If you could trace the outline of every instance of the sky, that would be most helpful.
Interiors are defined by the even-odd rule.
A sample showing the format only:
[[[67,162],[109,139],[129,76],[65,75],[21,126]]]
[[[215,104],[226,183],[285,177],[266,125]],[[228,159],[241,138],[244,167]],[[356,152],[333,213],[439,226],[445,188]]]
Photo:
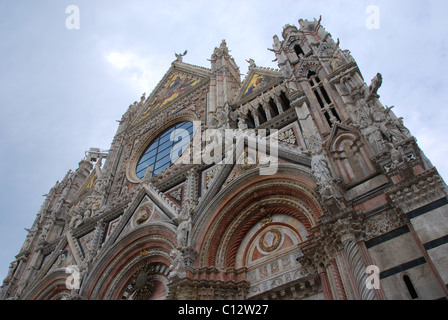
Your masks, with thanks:
[[[188,50],[183,62],[210,68],[209,58],[224,38],[244,78],[249,66],[246,60],[252,58],[258,66],[277,68],[271,49],[275,33],[280,37],[284,24],[298,25],[298,19],[322,18],[322,25],[335,39],[339,38],[341,50],[349,49],[358,64],[367,85],[378,72],[383,75],[383,83],[378,92],[384,105],[391,106],[417,139],[419,145],[444,178],[448,179],[448,115],[447,66],[448,42],[446,20],[448,0],[390,0],[386,1],[362,0],[238,0],[130,1],[106,0],[85,1],[69,0],[0,0],[0,206],[0,283],[5,278],[10,263],[19,252],[27,233],[23,228],[30,228],[50,188],[70,170],[75,170],[90,146],[108,150],[118,126],[117,122],[128,107],[145,92],[148,96],[175,60],[175,54]]]

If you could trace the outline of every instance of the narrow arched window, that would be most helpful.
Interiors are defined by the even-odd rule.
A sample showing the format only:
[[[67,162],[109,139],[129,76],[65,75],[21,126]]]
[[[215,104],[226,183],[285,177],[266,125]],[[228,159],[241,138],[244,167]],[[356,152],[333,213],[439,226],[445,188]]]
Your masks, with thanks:
[[[269,104],[271,108],[271,116],[274,117],[278,115],[279,115],[279,111],[277,106],[272,98],[270,98],[269,103]]]
[[[301,53],[303,56],[304,54],[304,53],[300,45],[297,44],[294,46],[294,50],[299,58],[300,58]]]
[[[408,275],[404,275],[403,277],[403,281],[404,281],[410,295],[412,299],[417,299],[418,297],[418,295],[412,282],[409,276]]]
[[[248,128],[252,129],[250,128],[255,128],[255,121],[253,117],[250,113],[249,111],[246,117],[245,121],[248,127]]]
[[[263,105],[259,105],[257,111],[258,109],[258,116],[260,124],[261,124],[267,121],[267,116],[265,111],[262,106]]]
[[[335,122],[341,122],[341,118],[335,108],[335,106],[320,79],[314,71],[309,70],[307,77],[311,86],[313,92],[318,102],[322,112],[329,126],[332,127]]]
[[[286,92],[281,91],[280,98],[281,103],[282,105],[283,111],[289,110],[291,107],[290,102],[285,93]]]

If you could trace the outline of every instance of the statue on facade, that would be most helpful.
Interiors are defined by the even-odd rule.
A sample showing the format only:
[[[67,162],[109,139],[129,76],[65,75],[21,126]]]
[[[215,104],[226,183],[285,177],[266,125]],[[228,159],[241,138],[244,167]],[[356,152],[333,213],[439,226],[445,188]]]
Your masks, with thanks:
[[[225,128],[229,120],[230,114],[230,108],[228,104],[226,102],[226,105],[222,106],[218,106],[214,114],[213,115],[214,124],[212,125],[216,128]]]
[[[381,87],[383,79],[382,80],[382,76],[380,73],[376,73],[378,74],[372,79],[371,84],[369,87],[369,94],[372,95],[377,95],[377,92],[380,87]]]
[[[332,56],[330,61],[330,65],[333,71],[334,71],[338,68],[343,65],[343,61],[340,58],[338,54],[338,50],[335,50]]]
[[[71,211],[71,218],[69,224],[69,228],[74,229],[76,228],[82,223],[83,219],[83,215],[82,210],[79,204],[77,204]]]
[[[317,179],[320,182],[333,179],[332,178],[329,163],[326,156],[323,153],[322,149],[316,153],[312,156],[311,163],[311,169],[312,173]]]
[[[42,232],[40,238],[41,241],[45,241],[47,236],[50,229],[53,224],[53,219],[50,219],[44,226],[42,230]]]
[[[242,114],[240,112],[238,115],[238,129],[241,130],[247,130],[248,128],[248,126]]]
[[[256,67],[256,65],[254,59],[250,58],[248,58],[250,59],[245,61],[249,63],[249,69],[252,68]]]
[[[11,262],[9,268],[8,273],[4,281],[5,282],[9,282],[11,280],[18,265],[18,261],[16,260],[15,260]]]
[[[146,169],[144,175],[143,181],[145,182],[149,182],[151,177],[152,171],[151,167],[150,166],[146,166]]]
[[[390,153],[390,157],[392,161],[392,163],[390,167],[390,169],[393,169],[397,167],[403,160],[401,153],[392,143],[387,143],[387,148],[388,148]]]
[[[324,201],[327,200],[334,198],[335,199],[343,199],[344,197],[341,189],[339,185],[338,184],[336,179],[330,179],[332,180],[327,180],[323,181],[318,184],[319,188],[319,191]]]
[[[372,148],[375,153],[380,151],[383,147],[385,145],[381,142],[383,142],[383,138],[379,126],[375,125],[370,119],[364,116],[361,116],[360,121],[360,128],[361,132],[366,138],[369,143],[370,147]]]
[[[179,249],[175,248],[171,251],[170,255],[172,262],[170,266],[170,270],[171,270],[170,274],[170,278],[179,278],[184,276],[186,271],[184,258],[182,253]]]
[[[192,226],[192,221],[190,213],[188,209],[189,208],[184,208],[180,213],[178,217],[173,220],[178,223],[177,232],[177,243],[179,247],[185,247],[189,245],[189,236],[191,232]]]
[[[391,142],[395,142],[403,140],[411,136],[411,135],[408,129],[404,126],[403,122],[403,118],[401,117],[397,119],[394,114],[391,117],[390,113],[393,106],[391,107],[386,108],[385,113],[386,114],[385,127],[388,132]]]
[[[59,267],[64,266],[64,263],[67,257],[68,253],[68,251],[66,250],[60,250],[56,264]]]
[[[187,54],[188,50],[185,50],[184,53],[180,54],[175,53],[176,61],[181,62],[182,62],[183,56],[185,56]]]
[[[28,250],[31,243],[33,239],[36,232],[36,230],[32,230],[35,228],[31,229],[25,229],[28,233],[26,237],[25,241],[22,247],[21,251],[26,251]]]

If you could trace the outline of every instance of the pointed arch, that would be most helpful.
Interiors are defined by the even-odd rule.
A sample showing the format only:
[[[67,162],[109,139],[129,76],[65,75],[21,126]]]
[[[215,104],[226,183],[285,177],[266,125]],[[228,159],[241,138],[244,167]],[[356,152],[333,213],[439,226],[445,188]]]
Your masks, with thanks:
[[[66,273],[66,268],[60,268],[52,271],[42,279],[35,284],[27,293],[22,299],[29,300],[61,300],[65,298],[70,296],[71,291],[67,287],[66,282],[71,273]]]

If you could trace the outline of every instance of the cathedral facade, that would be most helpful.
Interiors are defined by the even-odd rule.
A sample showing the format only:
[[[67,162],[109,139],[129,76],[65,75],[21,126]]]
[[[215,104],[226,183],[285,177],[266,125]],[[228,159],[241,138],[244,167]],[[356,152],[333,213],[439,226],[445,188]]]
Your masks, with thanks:
[[[279,69],[260,67],[250,58],[247,75],[241,80],[240,71],[224,41],[211,53],[209,69],[183,62],[186,52],[179,54],[151,94],[130,105],[122,117],[109,151],[90,149],[75,171],[71,171],[50,190],[19,252],[12,263],[0,291],[0,299],[40,300],[61,299],[109,300],[186,299],[279,299],[366,300],[446,299],[448,295],[448,192],[444,181],[420,149],[415,139],[391,107],[383,106],[378,93],[382,83],[381,73],[367,84],[349,50],[342,50],[317,19],[310,21],[299,19],[299,26],[285,25],[280,37],[274,36],[271,51]]]

